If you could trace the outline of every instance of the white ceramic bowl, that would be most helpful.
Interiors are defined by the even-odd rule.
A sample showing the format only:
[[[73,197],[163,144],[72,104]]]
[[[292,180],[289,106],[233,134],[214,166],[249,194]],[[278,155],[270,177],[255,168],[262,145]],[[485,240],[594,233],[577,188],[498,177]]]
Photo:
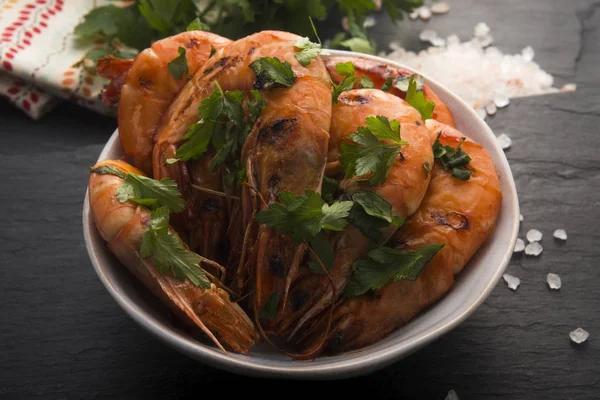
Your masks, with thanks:
[[[506,158],[489,127],[480,119],[472,108],[443,86],[424,76],[425,81],[452,110],[458,129],[482,145],[491,155],[499,172],[503,197],[503,201],[495,233],[476,254],[457,278],[455,285],[445,297],[404,326],[384,339],[360,351],[333,356],[320,357],[313,361],[293,361],[265,344],[255,345],[248,356],[230,353],[225,354],[211,345],[203,343],[174,326],[166,308],[128,272],[110,252],[96,229],[90,213],[87,195],[84,202],[83,215],[83,226],[86,245],[92,263],[100,279],[108,291],[127,314],[148,331],[177,350],[204,363],[241,374],[270,377],[309,379],[327,379],[342,378],[366,373],[385,366],[406,356],[456,327],[477,309],[489,295],[500,278],[511,257],[519,226],[519,210],[515,184]],[[98,160],[117,159],[123,156],[116,131],[107,143],[100,155]],[[361,54],[361,56],[400,68],[411,69],[385,59]],[[329,50],[332,55],[357,56],[357,53]]]

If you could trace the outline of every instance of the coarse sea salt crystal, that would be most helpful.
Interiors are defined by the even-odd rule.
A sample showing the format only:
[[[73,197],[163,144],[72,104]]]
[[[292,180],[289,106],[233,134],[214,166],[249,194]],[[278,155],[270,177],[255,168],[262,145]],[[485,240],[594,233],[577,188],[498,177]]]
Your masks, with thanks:
[[[500,146],[503,150],[510,148],[512,141],[510,137],[504,133],[501,133],[501,134],[497,136],[497,140]]]
[[[539,242],[535,242],[528,244],[525,248],[525,254],[527,255],[538,256],[542,253],[543,249],[543,248]]]
[[[570,339],[575,343],[580,344],[584,342],[588,339],[589,335],[589,333],[580,327],[575,330],[570,332],[569,335]]]
[[[562,92],[571,92],[576,91],[577,87],[577,85],[573,83],[569,83],[562,86],[560,90]]]
[[[519,220],[521,223],[524,219],[524,218],[522,214],[519,214]]]
[[[531,46],[527,46],[522,50],[521,54],[525,61],[530,62],[533,60],[535,53],[532,47]]]
[[[537,242],[541,240],[543,236],[542,232],[536,229],[530,229],[527,233],[526,235],[527,239],[530,243]]]
[[[457,394],[454,390],[450,390],[447,395],[445,399],[446,400],[460,400]]]
[[[493,103],[489,103],[485,108],[486,111],[488,115],[494,115],[497,111],[497,106]]]
[[[517,277],[513,276],[509,274],[504,274],[503,277],[504,281],[508,284],[509,289],[513,290],[513,291],[517,289],[520,284],[520,279]]]
[[[509,105],[510,101],[508,97],[504,95],[497,95],[494,99],[494,103],[497,107],[498,108],[503,108]]]
[[[433,46],[438,47],[443,47],[446,45],[446,41],[444,38],[438,37],[436,37],[432,39],[431,38],[430,42]]]
[[[423,6],[418,9],[418,11],[419,17],[424,20],[428,20],[430,19],[432,14],[431,10],[428,7],[424,6]]]
[[[483,38],[487,36],[490,32],[490,28],[489,27],[486,23],[482,22],[480,22],[475,26],[474,31],[474,36],[477,38]]]
[[[525,244],[523,240],[519,238],[517,238],[513,251],[514,252],[522,252],[525,248]]]
[[[432,13],[437,14],[444,14],[449,12],[450,10],[450,5],[446,2],[439,2],[431,5],[431,9]]]
[[[567,240],[567,234],[565,230],[561,229],[558,229],[554,231],[553,236],[554,238],[565,241]]]
[[[562,284],[560,276],[556,274],[552,273],[548,273],[547,276],[547,280],[548,286],[552,289],[557,290],[561,288]]]
[[[412,20],[416,20],[419,16],[419,14],[418,9],[409,14],[409,18]]]
[[[430,41],[435,38],[439,36],[438,35],[436,31],[429,29],[424,29],[419,35],[419,39],[422,41]]]

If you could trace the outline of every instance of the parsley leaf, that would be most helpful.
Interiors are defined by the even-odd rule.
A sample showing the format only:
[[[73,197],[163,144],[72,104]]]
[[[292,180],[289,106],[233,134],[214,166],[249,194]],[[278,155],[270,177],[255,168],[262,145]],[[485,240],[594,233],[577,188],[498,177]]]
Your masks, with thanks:
[[[374,88],[374,84],[372,80],[366,76],[362,76],[359,83],[359,88]]]
[[[278,198],[281,203],[273,203],[266,209],[258,213],[255,218],[257,222],[275,230],[280,233],[291,233],[293,243],[309,242],[322,229],[342,231],[348,223],[346,219],[353,204],[351,201],[340,201],[328,206],[317,192],[310,190],[306,190],[304,195],[296,195],[286,191],[280,192]]]
[[[95,173],[101,175],[112,175],[125,179],[126,175],[124,172],[112,166],[108,166],[104,165],[106,166],[94,167],[90,167],[90,172]]]
[[[394,86],[401,91],[406,93],[409,89],[411,78],[413,78],[416,85],[416,89],[417,91],[421,91],[423,87],[423,78],[419,75],[410,75],[412,76],[407,76],[399,78],[394,82]]]
[[[393,77],[388,77],[382,85],[380,89],[381,90],[388,93],[391,88],[393,83]]]
[[[140,175],[132,173],[128,173],[123,182],[115,192],[117,199],[122,203],[129,201],[146,206],[152,209],[165,206],[172,212],[178,212],[183,210],[185,206],[185,202],[182,198],[175,181],[167,178],[156,180]]]
[[[262,111],[265,106],[265,102],[263,97],[259,90],[251,90],[252,100],[248,101],[248,110],[251,121],[254,123],[257,121]]]
[[[335,194],[339,189],[339,183],[336,179],[330,178],[326,176],[323,176],[323,180],[321,190],[321,195],[324,200],[329,204],[333,203]]]
[[[339,74],[344,76],[344,79],[338,84],[332,82],[333,91],[332,95],[333,103],[337,103],[339,95],[343,92],[353,89],[354,86],[357,80],[355,73],[355,68],[352,62],[345,62],[336,64],[335,69]]]
[[[392,208],[391,204],[374,192],[368,191],[360,191],[352,195],[352,200],[360,205],[367,214],[385,221],[389,224],[393,224],[399,226],[403,223],[403,218],[398,216],[395,219],[392,213]]]
[[[426,180],[429,175],[430,171],[430,166],[428,162],[424,162],[423,165],[423,166],[425,173],[425,178]]]
[[[201,260],[200,256],[193,252],[186,249],[185,246],[177,234],[174,233],[168,234],[169,212],[169,207],[163,206],[151,212],[148,226],[148,230],[144,233],[140,249],[140,256],[144,258],[149,257],[153,258],[154,264],[159,273],[164,275],[170,271],[176,279],[183,281],[187,278],[196,286],[206,289],[210,289],[211,285],[204,272],[199,265]]]
[[[437,136],[435,141],[432,147],[435,159],[439,159],[445,172],[452,169],[452,176],[463,181],[469,180],[472,172],[465,168],[464,167],[469,164],[471,160],[470,156],[463,151],[461,147],[466,138],[462,138],[456,149],[454,149],[450,146],[442,145],[439,140],[441,135],[441,131]]]
[[[330,271],[333,266],[335,256],[330,243],[325,232],[321,231],[310,241],[310,246],[324,265],[327,271]],[[308,266],[315,274],[324,274],[324,271],[312,252],[310,252],[310,258],[308,262]]]
[[[179,56],[174,59],[168,63],[168,67],[169,71],[174,78],[179,80],[183,78],[183,76],[188,74],[188,67],[185,48],[179,46],[178,50]]]
[[[350,143],[344,141],[340,146],[340,161],[345,173],[346,178],[371,174],[369,181],[370,186],[382,185],[386,180],[389,172],[401,150],[401,146],[409,144],[401,140],[400,133],[400,124],[394,120],[390,121],[384,116],[371,117],[366,118],[367,127],[359,127],[356,133],[348,136]]]
[[[414,108],[421,114],[423,120],[431,119],[433,114],[433,110],[435,106],[434,102],[425,100],[425,97],[423,91],[417,91],[417,84],[415,80],[414,75],[409,78],[408,90],[406,94],[405,101]]]
[[[263,57],[253,62],[249,65],[255,72],[257,78],[253,89],[265,89],[283,87],[291,87],[295,81],[296,77],[292,69],[290,64],[286,61],[282,63],[277,57]]]
[[[210,26],[200,20],[200,18],[196,18],[186,27],[186,31],[192,31],[196,30],[203,31],[211,31]],[[215,48],[211,46],[211,56],[212,54],[212,49],[214,49]]]
[[[321,54],[322,49],[320,44],[311,42],[308,37],[303,37],[294,42],[294,48],[301,51],[295,53],[295,57],[302,66],[306,67],[310,64],[311,60],[317,57]]]
[[[415,251],[405,251],[384,247],[377,248],[369,252],[367,258],[362,259],[354,262],[353,267],[351,280],[346,287],[344,295],[348,297],[360,296],[370,290],[375,290],[381,287],[390,281],[397,281],[403,279],[415,281],[417,279],[424,266],[443,248],[444,244],[430,244],[422,247]]]

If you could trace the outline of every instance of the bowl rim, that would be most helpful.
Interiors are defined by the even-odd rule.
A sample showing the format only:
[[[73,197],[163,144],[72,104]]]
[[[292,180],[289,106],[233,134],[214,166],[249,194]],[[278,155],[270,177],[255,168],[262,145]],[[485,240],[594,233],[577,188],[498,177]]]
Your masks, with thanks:
[[[441,326],[422,335],[393,344],[387,348],[369,351],[351,360],[340,360],[324,365],[313,365],[291,361],[289,367],[258,364],[242,357],[233,357],[218,351],[209,346],[180,334],[165,330],[160,322],[139,307],[135,303],[118,292],[104,273],[100,260],[94,250],[92,231],[96,229],[91,219],[87,187],[84,202],[82,219],[85,244],[91,262],[100,280],[111,296],[123,310],[143,328],[175,349],[197,360],[212,366],[245,375],[277,378],[308,379],[326,379],[345,378],[373,371],[383,367],[417,350],[456,327],[473,313],[491,293],[509,263],[519,227],[519,206],[514,178],[504,153],[494,139],[493,145],[500,156],[500,165],[496,164],[496,168],[508,171],[503,177],[508,188],[508,193],[503,192],[503,202],[511,202],[509,209],[514,212],[506,217],[512,224],[508,246],[492,277],[476,300],[465,310]],[[480,119],[475,110],[447,88],[429,77],[397,62],[376,56],[348,51],[326,49],[328,55],[335,56],[360,57],[417,73],[423,77],[426,83],[434,83],[436,93],[443,91],[445,97],[450,97],[475,118]],[[97,160],[105,160],[118,139],[118,128],[105,145]],[[484,135],[495,138],[495,134],[483,120],[481,125]],[[438,301],[444,302],[444,297]]]

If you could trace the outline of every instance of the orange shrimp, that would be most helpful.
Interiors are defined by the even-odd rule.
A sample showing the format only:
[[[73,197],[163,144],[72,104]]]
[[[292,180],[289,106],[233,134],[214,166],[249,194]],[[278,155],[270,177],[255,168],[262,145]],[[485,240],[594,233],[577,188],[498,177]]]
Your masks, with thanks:
[[[148,174],[152,174],[152,151],[154,134],[162,116],[176,95],[187,82],[188,76],[193,75],[206,61],[210,57],[212,47],[218,49],[228,44],[230,40],[208,32],[189,31],[154,42],[151,47],[143,51],[133,60],[126,60],[110,57],[99,60],[98,65],[99,74],[112,80],[103,95],[105,102],[112,104],[119,102],[118,115],[119,135],[122,147],[126,155],[131,158],[136,166]],[[179,56],[178,47],[185,48],[189,74],[175,80],[169,71],[168,64]]]
[[[426,192],[430,178],[424,168],[424,163],[433,164],[432,142],[418,112],[403,100],[388,93],[374,89],[355,89],[341,94],[333,109],[330,133],[331,137],[328,154],[328,165],[339,164],[339,146],[346,136],[355,133],[358,127],[365,125],[366,118],[372,116],[384,116],[401,124],[401,139],[408,142],[390,170],[386,182],[382,185],[371,187],[355,178],[343,181],[340,186],[349,196],[359,190],[369,190],[376,193],[391,204],[393,215],[406,218],[417,210]],[[328,278],[322,275],[307,274],[296,280],[290,294],[291,301],[286,304],[286,309],[278,328],[280,333],[289,328],[294,321],[298,321],[292,335],[304,324],[337,299],[333,292]],[[352,263],[366,253],[374,244],[353,226],[348,226],[344,232],[332,235],[331,240],[335,257],[330,274],[336,289],[336,296],[340,295],[349,280]],[[383,230],[381,244],[385,242],[397,229],[393,224]]]
[[[252,224],[254,212],[264,208],[264,204],[258,201],[260,196],[267,203],[275,201],[279,191],[287,190],[302,195],[306,189],[319,190],[325,165],[331,115],[331,88],[326,70],[321,60],[315,59],[305,68],[294,58],[295,50],[293,44],[300,37],[286,32],[263,31],[234,42],[217,52],[184,88],[166,113],[159,130],[153,156],[155,177],[176,176],[185,165],[166,165],[163,160],[163,154],[174,154],[190,124],[198,120],[197,108],[202,100],[210,95],[217,81],[223,91],[240,90],[250,91],[256,84],[255,72],[248,65],[263,57],[275,57],[290,64],[296,77],[295,82],[291,87],[271,89],[264,92],[265,107],[243,147],[240,165],[246,167],[248,184],[242,191],[242,218],[237,218],[228,231],[232,241],[239,241],[248,226]],[[255,311],[261,309],[274,291],[284,290],[286,277],[294,276],[304,252],[303,246],[294,245],[288,238],[268,229],[255,227],[250,230],[248,241],[251,245],[246,259],[248,264],[239,269],[238,281],[242,287],[249,273],[256,274],[253,302]],[[239,243],[233,243],[232,248],[240,248]],[[239,215],[239,211],[233,210],[232,215]]]
[[[327,68],[332,79],[336,83],[340,83],[343,78],[336,70],[335,67],[338,63],[351,62],[355,65],[355,73],[358,78],[357,85],[361,77],[365,76],[371,79],[376,87],[381,87],[388,77],[394,77],[394,82],[400,79],[409,77],[414,74],[405,70],[364,58],[340,57],[330,57],[325,62]],[[454,119],[450,110],[428,85],[424,83],[423,90],[426,100],[434,101],[435,105],[432,118],[445,124],[455,127]],[[389,92],[404,99],[405,93],[393,85]]]
[[[415,250],[427,244],[446,244],[439,252],[423,269],[416,281],[402,280],[388,283],[373,293],[346,299],[339,304],[334,313],[333,326],[327,338],[329,352],[335,353],[363,347],[378,341],[409,321],[422,310],[439,300],[453,286],[455,277],[479,248],[490,236],[494,230],[502,199],[499,178],[491,158],[484,148],[468,138],[462,145],[462,149],[473,159],[467,167],[473,173],[468,181],[462,181],[452,177],[452,171],[445,171],[437,160],[431,172],[431,182],[426,196],[418,210],[397,233],[388,245],[403,250]],[[463,135],[456,129],[429,119],[426,123],[432,140],[441,132],[440,143],[456,148]],[[310,329],[304,343],[308,352],[322,344],[322,333],[327,323],[326,317],[322,316],[318,322]]]
[[[245,354],[258,339],[256,331],[253,324],[243,310],[235,303],[231,301],[226,291],[213,285],[209,290],[195,286],[188,280],[180,281],[169,275],[160,274],[151,260],[140,256],[139,249],[150,218],[150,210],[132,202],[121,203],[115,196],[115,192],[124,180],[115,175],[91,173],[89,181],[89,197],[92,216],[101,235],[117,258],[147,287],[186,322],[198,327],[220,348],[225,351],[221,343],[230,350]],[[141,171],[122,161],[108,161],[99,162],[95,167],[109,166],[117,169],[124,173],[144,174]]]

